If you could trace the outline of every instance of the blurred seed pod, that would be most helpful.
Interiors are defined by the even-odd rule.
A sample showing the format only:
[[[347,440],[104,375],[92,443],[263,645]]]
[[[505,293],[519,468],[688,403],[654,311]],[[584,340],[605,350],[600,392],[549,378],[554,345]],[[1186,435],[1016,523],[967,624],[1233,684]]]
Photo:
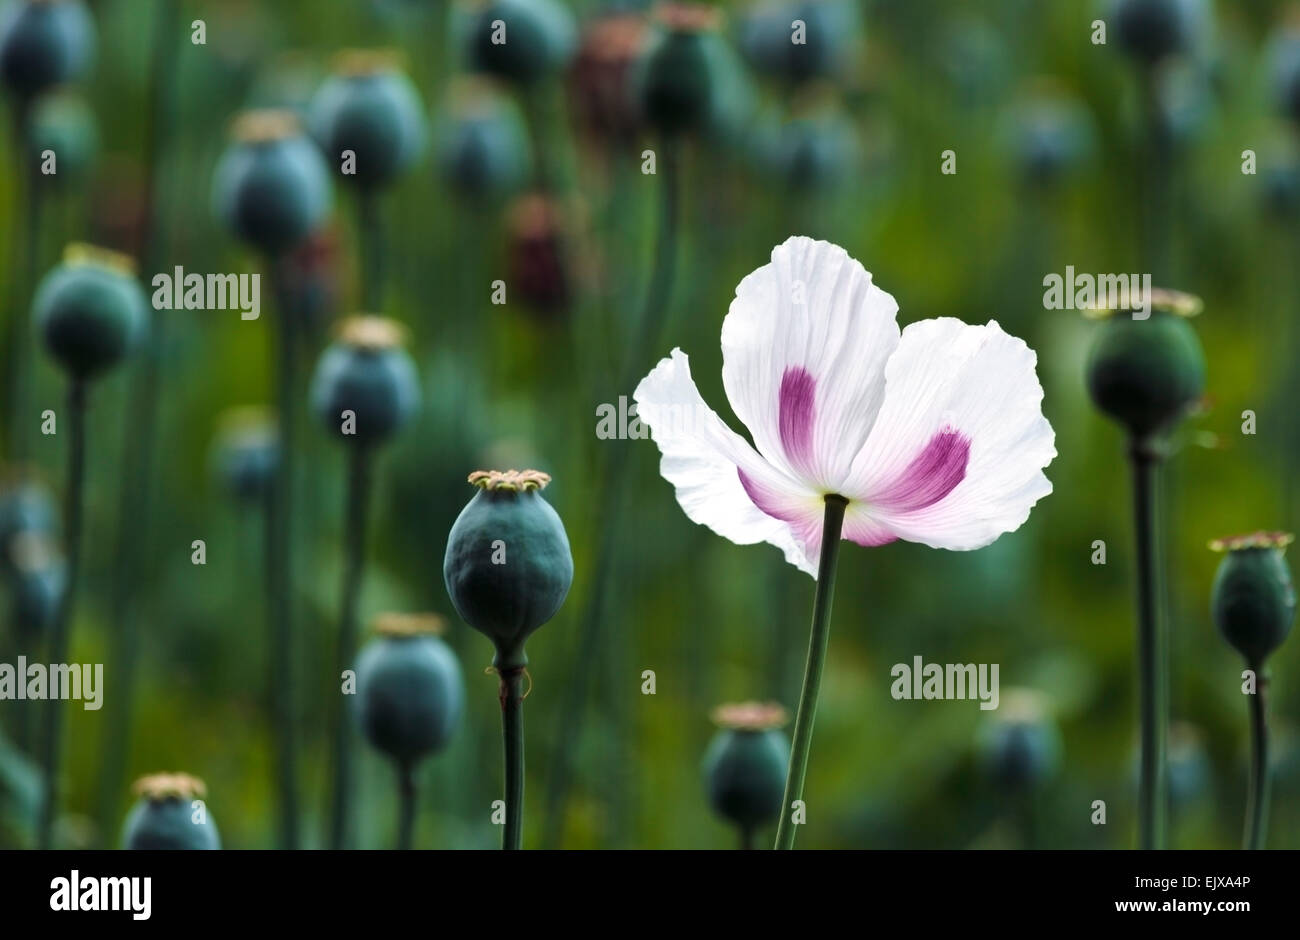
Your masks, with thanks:
[[[85,177],[99,150],[99,133],[94,115],[82,96],[72,91],[61,90],[42,94],[34,103],[28,121],[27,138],[28,158],[34,165],[42,162],[47,151],[54,155],[56,171],[45,178],[56,184],[64,184],[81,180]]]
[[[1214,621],[1224,639],[1241,654],[1250,668],[1259,669],[1291,632],[1296,612],[1296,596],[1291,574],[1284,557],[1284,549],[1294,538],[1289,533],[1259,532],[1250,535],[1214,540],[1210,549],[1226,553],[1216,571],[1211,594],[1211,608]]]
[[[1160,296],[1153,298],[1149,319],[1136,319],[1121,310],[1103,320],[1089,354],[1087,374],[1088,391],[1096,407],[1140,439],[1165,430],[1193,407],[1203,393],[1206,380],[1205,356],[1198,337],[1188,320],[1188,314],[1199,310],[1199,299],[1174,292],[1159,292],[1169,303],[1162,303]]]
[[[813,191],[832,188],[847,178],[861,157],[856,128],[830,98],[824,98],[806,105],[798,106],[790,119],[768,128],[766,137],[757,147],[765,167],[788,188],[795,191]]]
[[[32,313],[49,354],[72,379],[81,380],[95,377],[120,362],[142,339],[147,327],[146,297],[136,279],[134,261],[124,255],[80,244],[74,244],[67,247],[64,261],[49,272],[38,286],[33,302]]]
[[[1172,722],[1169,729],[1168,752],[1168,783],[1171,806],[1180,807],[1190,804],[1209,789],[1211,778],[1211,769],[1201,734],[1195,727],[1185,722]]]
[[[719,706],[712,716],[719,729],[708,746],[703,761],[703,775],[710,806],[722,817],[744,831],[774,823],[780,814],[789,754],[789,739],[781,729],[787,720],[785,710],[779,706],[750,703]]]
[[[11,95],[21,99],[30,99],[50,87],[76,79],[86,73],[92,65],[96,38],[93,18],[82,0],[9,0],[0,10],[0,80]]]
[[[259,110],[243,113],[233,124],[233,140],[220,159],[214,173],[212,202],[215,214],[235,235],[270,256],[279,257],[301,243],[321,224],[330,208],[332,196],[328,170],[316,146],[302,134],[297,118],[289,111]]]
[[[328,161],[341,161],[344,151],[355,153],[355,174],[343,174],[343,179],[364,188],[386,185],[408,168],[421,156],[427,143],[428,131],[423,105],[413,83],[398,70],[396,54],[382,50],[352,50],[338,55],[335,74],[326,79],[312,99],[310,107],[310,126]]]
[[[1206,0],[1112,0],[1107,21],[1111,38],[1122,52],[1144,65],[1152,65],[1172,56],[1194,52],[1201,47],[1210,28],[1210,11]]]
[[[1300,14],[1277,30],[1269,41],[1266,57],[1268,64],[1274,100],[1279,111],[1293,122],[1300,123]]]
[[[644,16],[630,13],[608,13],[590,20],[584,28],[569,78],[570,93],[579,126],[595,141],[614,143],[631,141],[643,125],[639,102],[634,92],[632,76],[636,64],[650,36],[649,26]]]
[[[1179,147],[1186,147],[1202,136],[1214,112],[1214,92],[1209,71],[1199,62],[1178,61],[1161,70],[1157,80],[1158,99],[1165,123],[1174,144]]]
[[[0,573],[9,578],[18,574],[18,553],[23,539],[33,536],[49,538],[55,536],[58,525],[58,516],[54,500],[47,487],[38,481],[27,469],[19,467],[6,467],[0,477]]]
[[[507,212],[507,258],[508,284],[511,292],[543,319],[554,319],[568,310],[573,294],[569,255],[570,230],[565,212],[557,201],[540,193],[520,197]]]
[[[361,651],[356,668],[357,681],[356,708],[361,731],[369,743],[403,769],[410,769],[431,754],[445,748],[462,720],[465,692],[460,664],[451,648],[438,636],[444,625],[437,615],[386,614],[376,618],[374,629],[378,636]]]
[[[513,471],[475,471],[468,480],[478,491],[461,512],[449,534],[443,565],[444,581],[453,605],[463,620],[492,641],[496,651],[492,664],[501,672],[522,668],[529,663],[524,644],[530,635],[552,618],[561,606],[573,581],[573,559],[562,519],[540,493],[551,477],[536,470]]]
[[[708,129],[722,108],[723,80],[725,45],[718,31],[721,16],[715,8],[695,4],[665,3],[657,7],[655,13],[656,34],[648,43],[634,70],[632,79],[642,114],[649,125],[666,134],[702,132]]]
[[[526,184],[532,167],[531,145],[523,118],[514,102],[498,92],[490,82],[480,79],[454,79],[448,90],[447,104],[436,127],[436,161],[440,174],[455,193],[476,201],[498,198],[516,191]]]
[[[993,718],[982,725],[979,735],[979,752],[984,772],[994,785],[1004,790],[1015,792],[1026,792],[1047,784],[1059,770],[1062,748],[1059,731],[1048,712],[1044,698],[1038,693],[1024,689],[1008,689],[1002,693],[999,706]]]
[[[1300,153],[1290,138],[1283,138],[1275,142],[1261,154],[1258,176],[1260,187],[1260,203],[1263,210],[1268,216],[1278,220],[1292,220],[1300,209]]]
[[[132,788],[139,798],[127,815],[122,832],[122,847],[129,850],[216,850],[222,848],[215,822],[205,806],[195,806],[195,801],[202,801],[206,795],[206,788],[202,781],[187,774],[152,774],[138,780]]]
[[[344,442],[359,446],[372,446],[385,440],[407,423],[418,407],[420,398],[419,380],[412,360],[402,347],[405,331],[395,321],[375,316],[357,316],[341,323],[336,341],[324,351],[317,365],[310,389],[312,410],[327,428]],[[345,419],[345,412],[352,412],[351,420]]]
[[[1080,101],[1045,83],[1037,82],[1020,99],[1006,116],[1006,140],[1011,157],[1021,179],[1031,186],[1046,187],[1056,184],[1089,159],[1096,147],[1094,122],[1088,109]]]
[[[481,72],[523,85],[563,70],[573,54],[576,40],[576,28],[573,17],[567,6],[557,0],[463,0],[455,9],[457,14],[453,22],[453,34],[470,70]]]
[[[256,407],[241,407],[229,410],[220,416],[218,431],[213,444],[212,460],[215,476],[238,503],[262,506],[271,492],[280,457],[280,450],[277,424],[268,409]]]
[[[340,273],[344,266],[340,237],[337,227],[332,224],[324,224],[315,229],[283,257],[279,269],[283,289],[287,295],[292,312],[301,318],[301,326],[308,335],[316,335],[337,316],[341,296]]]
[[[759,72],[779,80],[794,83],[833,76],[843,70],[853,46],[861,36],[861,19],[857,5],[849,0],[780,0],[755,4],[739,23],[740,47],[747,61]]]
[[[11,595],[11,620],[18,632],[20,642],[28,641],[45,632],[54,619],[66,586],[66,567],[48,534],[29,531],[14,540],[12,559],[14,568],[10,583]]]
[[[1010,64],[1013,60],[1002,34],[983,20],[973,16],[960,16],[943,25],[937,48],[940,57],[937,65],[954,87],[958,101],[967,108],[989,104],[1002,100],[1005,92],[1012,79]]]

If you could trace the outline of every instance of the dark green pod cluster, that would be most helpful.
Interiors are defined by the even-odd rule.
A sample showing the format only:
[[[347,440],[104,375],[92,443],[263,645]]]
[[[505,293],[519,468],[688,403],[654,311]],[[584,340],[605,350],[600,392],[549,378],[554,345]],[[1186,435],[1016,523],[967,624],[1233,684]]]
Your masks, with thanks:
[[[280,459],[280,443],[276,424],[269,412],[259,408],[236,408],[222,416],[220,429],[213,447],[213,460],[216,476],[229,493],[240,503],[259,504],[270,494]]]
[[[782,81],[796,83],[833,75],[843,66],[852,43],[860,36],[860,20],[854,0],[798,0],[757,5],[741,24],[740,45],[746,57],[756,69]],[[802,26],[798,34],[801,41],[795,42],[796,22]]]
[[[0,81],[16,97],[28,99],[52,86],[73,80],[87,71],[92,63],[95,43],[94,22],[86,6],[79,0],[9,0],[0,11]]]
[[[141,339],[147,325],[146,298],[134,275],[134,262],[126,256],[85,245],[75,244],[68,247],[64,261],[49,272],[38,286],[33,302],[33,314],[47,351],[72,380],[81,381],[95,377],[120,362]]]
[[[721,87],[724,83],[721,40],[717,32],[718,16],[715,8],[671,3],[656,11],[661,32],[649,43],[643,58],[637,65],[634,79],[643,118],[651,126],[666,134],[693,133],[706,130],[719,111]]]
[[[1173,55],[1189,51],[1207,15],[1204,0],[1114,0],[1110,9],[1109,25],[1117,46],[1125,53],[1143,64],[1151,65]]]
[[[538,470],[517,471],[475,471],[468,479],[479,490],[458,516],[450,532],[444,560],[444,579],[452,602],[462,619],[493,642],[497,651],[492,664],[501,672],[522,668],[529,661],[524,649],[526,638],[555,615],[565,598],[573,580],[573,562],[564,522],[540,493],[551,478]]]
[[[573,53],[576,41],[576,29],[572,15],[567,6],[558,0],[475,0],[464,4],[457,28],[469,69],[521,84],[534,82],[563,68]]]
[[[375,628],[378,638],[365,647],[358,659],[356,709],[362,732],[371,745],[394,761],[401,768],[409,770],[429,755],[444,748],[459,725],[464,708],[464,685],[460,665],[454,653],[436,634],[442,630],[442,620],[435,616],[388,614],[376,619]]]
[[[1189,411],[1202,395],[1206,384],[1206,363],[1201,344],[1187,317],[1200,310],[1199,300],[1185,294],[1153,291],[1151,314],[1145,319],[1135,319],[1126,311],[1115,312],[1104,321],[1091,350],[1087,366],[1087,384],[1091,398],[1098,409],[1125,427],[1138,440],[1163,431]]]
[[[122,848],[133,850],[216,850],[221,848],[220,838],[215,823],[204,805],[201,810],[194,806],[194,801],[203,799],[207,791],[202,781],[185,774],[158,774],[141,778],[133,788],[139,799],[129,812],[123,827]]]
[[[328,169],[316,145],[302,134],[295,114],[280,110],[257,110],[243,113],[233,126],[233,141],[221,157],[214,174],[212,202],[215,215],[239,238],[275,258],[294,248],[318,227],[329,211],[332,199]]]
[[[711,717],[720,728],[708,746],[703,762],[704,781],[709,803],[718,814],[745,832],[774,823],[780,814],[789,757],[789,742],[781,728],[786,722],[786,711],[779,706],[755,703],[718,706]]]
[[[1295,589],[1283,552],[1293,538],[1289,533],[1261,532],[1249,535],[1219,540],[1211,543],[1211,549],[1225,553],[1214,578],[1211,605],[1214,622],[1227,642],[1240,653],[1251,668],[1258,669],[1289,635],[1293,625],[1296,609]]]
[[[1027,690],[1010,689],[1004,694],[995,718],[983,726],[980,733],[979,754],[984,773],[993,785],[1003,791],[1024,792],[1045,784],[1055,775],[1060,765],[1062,745],[1058,729],[1046,711],[1038,694]]]
[[[326,427],[345,441],[367,446],[381,443],[403,426],[418,408],[420,393],[419,382],[414,364],[401,345],[405,333],[397,322],[382,317],[360,316],[345,321],[339,331],[338,340],[324,351],[318,363],[311,385],[312,409]],[[343,414],[350,411],[353,416],[350,422]]]
[[[355,157],[355,173],[344,174],[343,178],[365,189],[388,184],[415,162],[424,150],[428,134],[423,105],[415,88],[407,77],[397,69],[395,55],[375,50],[356,50],[339,56],[337,73],[326,80],[312,99],[310,125],[328,160],[341,165],[342,152],[351,150]]]

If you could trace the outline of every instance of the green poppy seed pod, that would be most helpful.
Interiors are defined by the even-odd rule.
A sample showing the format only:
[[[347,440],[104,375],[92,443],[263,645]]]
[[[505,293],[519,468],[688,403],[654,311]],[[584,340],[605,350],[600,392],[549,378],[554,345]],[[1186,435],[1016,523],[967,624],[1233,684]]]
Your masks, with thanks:
[[[576,28],[573,17],[567,6],[557,0],[472,0],[462,5],[457,30],[469,69],[521,84],[529,83],[561,70],[572,56],[576,42]]]
[[[536,470],[516,471],[475,471],[468,480],[479,489],[451,526],[444,561],[444,579],[452,603],[464,621],[490,639],[497,650],[492,664],[501,672],[522,668],[529,662],[524,649],[526,638],[557,613],[573,581],[573,563],[568,539],[562,520],[540,493],[551,477]]]
[[[1061,756],[1060,733],[1047,713],[1040,695],[1028,690],[1013,689],[1003,693],[996,717],[981,727],[979,746],[981,763],[986,777],[997,787],[1004,790],[1024,792],[1038,787],[1051,780],[1059,768]]]
[[[438,635],[444,625],[437,615],[387,614],[377,618],[374,629],[379,638],[367,645],[358,658],[356,708],[361,731],[370,744],[404,769],[410,769],[431,754],[444,748],[461,722],[464,705],[464,686],[460,664],[453,652]]]
[[[517,295],[540,320],[549,321],[558,318],[568,309],[572,296],[572,279],[568,257],[568,234],[565,214],[561,205],[550,197],[535,193],[522,196],[511,205],[507,214],[506,259],[509,282]]]
[[[716,9],[703,6],[669,3],[656,8],[656,20],[661,28],[656,38],[650,42],[634,73],[641,111],[647,123],[665,134],[691,133],[706,130],[717,113],[721,65],[717,29],[720,17]]]
[[[11,94],[21,99],[30,99],[47,88],[78,78],[90,68],[94,55],[95,31],[93,19],[81,0],[10,0],[0,11],[0,80]]]
[[[1171,806],[1179,807],[1188,805],[1209,788],[1211,780],[1210,764],[1200,734],[1194,726],[1181,722],[1175,722],[1170,724],[1168,747],[1168,775]]]
[[[1183,416],[1202,395],[1206,380],[1206,364],[1202,346],[1187,317],[1200,310],[1200,301],[1190,295],[1153,290],[1148,319],[1136,319],[1122,311],[1108,317],[1100,328],[1087,362],[1087,382],[1090,395],[1097,408],[1127,429],[1135,438],[1142,439],[1161,431]]]
[[[207,791],[202,781],[187,774],[153,774],[138,780],[133,788],[139,799],[129,812],[123,827],[122,846],[130,850],[216,850],[221,848],[219,834],[203,800]]]
[[[569,79],[572,106],[579,126],[585,131],[589,141],[598,144],[631,144],[641,127],[641,116],[638,103],[633,93],[631,77],[650,33],[645,17],[637,12],[612,10],[599,13],[585,23]]]
[[[789,754],[789,742],[781,728],[786,722],[786,711],[778,705],[752,703],[719,706],[711,715],[719,730],[709,744],[703,763],[704,781],[710,805],[720,815],[744,831],[775,822],[780,814]]]
[[[492,199],[518,190],[528,179],[532,163],[530,142],[522,117],[513,102],[494,91],[486,81],[473,79],[455,79],[448,94],[448,105],[437,129],[436,161],[439,173],[456,193],[472,200]]]
[[[42,560],[19,559],[12,580],[12,621],[21,637],[29,638],[43,633],[53,621],[66,586],[66,567],[62,561],[54,556],[52,545],[41,550]]]
[[[396,55],[379,50],[355,50],[339,55],[336,74],[326,80],[312,99],[310,110],[310,126],[327,159],[342,165],[344,151],[351,151],[355,158],[352,173],[344,173],[343,179],[366,189],[387,185],[416,161],[424,150],[428,134],[423,105],[415,88],[407,77],[398,70]]]
[[[394,321],[376,316],[360,316],[347,319],[340,328],[337,341],[326,349],[318,362],[311,386],[311,408],[324,424],[344,441],[367,447],[382,442],[404,425],[417,409],[420,395],[419,381],[414,364],[401,345],[405,331]]]
[[[1007,141],[1012,160],[1021,177],[1029,186],[1053,186],[1085,160],[1095,147],[1092,117],[1083,105],[1043,82],[1038,87],[1029,92],[1009,115]]]
[[[316,145],[302,134],[295,114],[281,110],[258,110],[244,113],[236,120],[232,132],[234,140],[221,157],[214,172],[212,202],[215,215],[239,238],[270,256],[279,257],[301,243],[318,227],[330,209],[332,196],[328,169]]]
[[[1300,122],[1300,27],[1293,23],[1280,30],[1271,40],[1267,54],[1275,103],[1280,112],[1294,122]]]
[[[799,116],[788,122],[781,128],[774,150],[774,169],[785,185],[796,191],[812,191],[834,187],[849,174],[858,154],[856,135],[853,124],[832,110],[822,110]]]
[[[221,417],[221,424],[213,449],[213,464],[217,478],[237,501],[246,504],[261,504],[270,495],[280,458],[278,429],[272,416],[264,408],[234,408]]]
[[[1270,654],[1280,646],[1292,629],[1296,608],[1296,597],[1290,572],[1283,555],[1284,548],[1294,539],[1289,533],[1261,532],[1249,535],[1217,540],[1210,544],[1211,550],[1226,552],[1216,572],[1212,588],[1211,605],[1214,622],[1227,642],[1241,654],[1250,668],[1259,669]]]
[[[9,469],[0,479],[0,574],[10,576],[16,573],[18,560],[23,541],[31,537],[49,538],[53,536],[57,527],[57,513],[54,502],[47,488],[31,477],[26,471]]]
[[[44,161],[47,151],[55,156],[55,171],[46,178],[57,184],[72,182],[84,177],[94,160],[99,148],[99,135],[94,115],[82,97],[71,92],[56,92],[43,95],[34,103],[28,124],[28,157],[31,162],[38,165]]]
[[[1198,25],[1206,18],[1201,0],[1114,0],[1111,6],[1109,22],[1117,46],[1126,54],[1145,65],[1153,64],[1173,55],[1188,51],[1194,41]]]
[[[832,75],[841,69],[848,57],[849,49],[860,32],[860,18],[855,4],[846,0],[803,0],[799,2],[764,3],[753,8],[741,24],[740,46],[746,57],[756,69],[780,80],[795,83]]]
[[[41,282],[34,297],[32,311],[47,350],[60,367],[74,380],[81,381],[95,377],[120,362],[141,339],[147,327],[147,300],[134,275],[134,261],[127,256],[86,245],[73,244],[66,249],[64,261],[49,272]]]

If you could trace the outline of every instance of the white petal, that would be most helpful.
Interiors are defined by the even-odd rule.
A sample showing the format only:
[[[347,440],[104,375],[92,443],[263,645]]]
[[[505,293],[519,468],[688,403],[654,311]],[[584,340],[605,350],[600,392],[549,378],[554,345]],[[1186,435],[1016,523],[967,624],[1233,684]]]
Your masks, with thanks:
[[[722,328],[723,382],[734,411],[750,430],[758,450],[772,463],[824,493],[840,490],[854,459],[868,435],[884,397],[884,365],[899,343],[895,298],[873,285],[871,275],[840,246],[795,236],[773,250],[770,263],[749,274],[739,286]]]
[[[904,539],[939,548],[963,550],[982,547],[1023,524],[1036,501],[1052,491],[1043,470],[1056,455],[1053,431],[1041,410],[1043,391],[1035,372],[1036,355],[1023,341],[1005,333],[995,321],[976,327],[948,317],[913,323],[904,329],[899,347],[886,366],[886,398],[868,440],[856,458],[844,495],[862,502],[854,508]]]
[[[660,469],[662,476],[675,486],[677,498],[687,517],[738,544],[770,543],[781,549],[789,563],[815,576],[816,567],[796,534],[801,516],[799,509],[819,505],[820,497],[765,461],[743,438],[731,431],[703,401],[691,377],[688,357],[676,348],[669,358],[663,359],[638,386],[634,393],[638,417],[649,429],[662,454]],[[796,521],[794,525],[766,513],[755,504],[742,481],[742,473],[753,491],[769,500],[773,510]]]

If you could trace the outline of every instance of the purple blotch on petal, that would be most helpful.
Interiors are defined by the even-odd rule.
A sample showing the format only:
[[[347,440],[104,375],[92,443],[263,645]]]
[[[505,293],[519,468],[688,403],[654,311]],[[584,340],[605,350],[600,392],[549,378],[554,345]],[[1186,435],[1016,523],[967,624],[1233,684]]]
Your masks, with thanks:
[[[816,380],[805,368],[792,366],[786,369],[783,375],[779,392],[779,430],[781,442],[784,450],[794,468],[804,470],[811,466]]]
[[[965,477],[970,451],[970,440],[958,431],[947,428],[935,434],[899,477],[871,499],[871,503],[895,512],[912,512],[932,506],[947,496]]]

